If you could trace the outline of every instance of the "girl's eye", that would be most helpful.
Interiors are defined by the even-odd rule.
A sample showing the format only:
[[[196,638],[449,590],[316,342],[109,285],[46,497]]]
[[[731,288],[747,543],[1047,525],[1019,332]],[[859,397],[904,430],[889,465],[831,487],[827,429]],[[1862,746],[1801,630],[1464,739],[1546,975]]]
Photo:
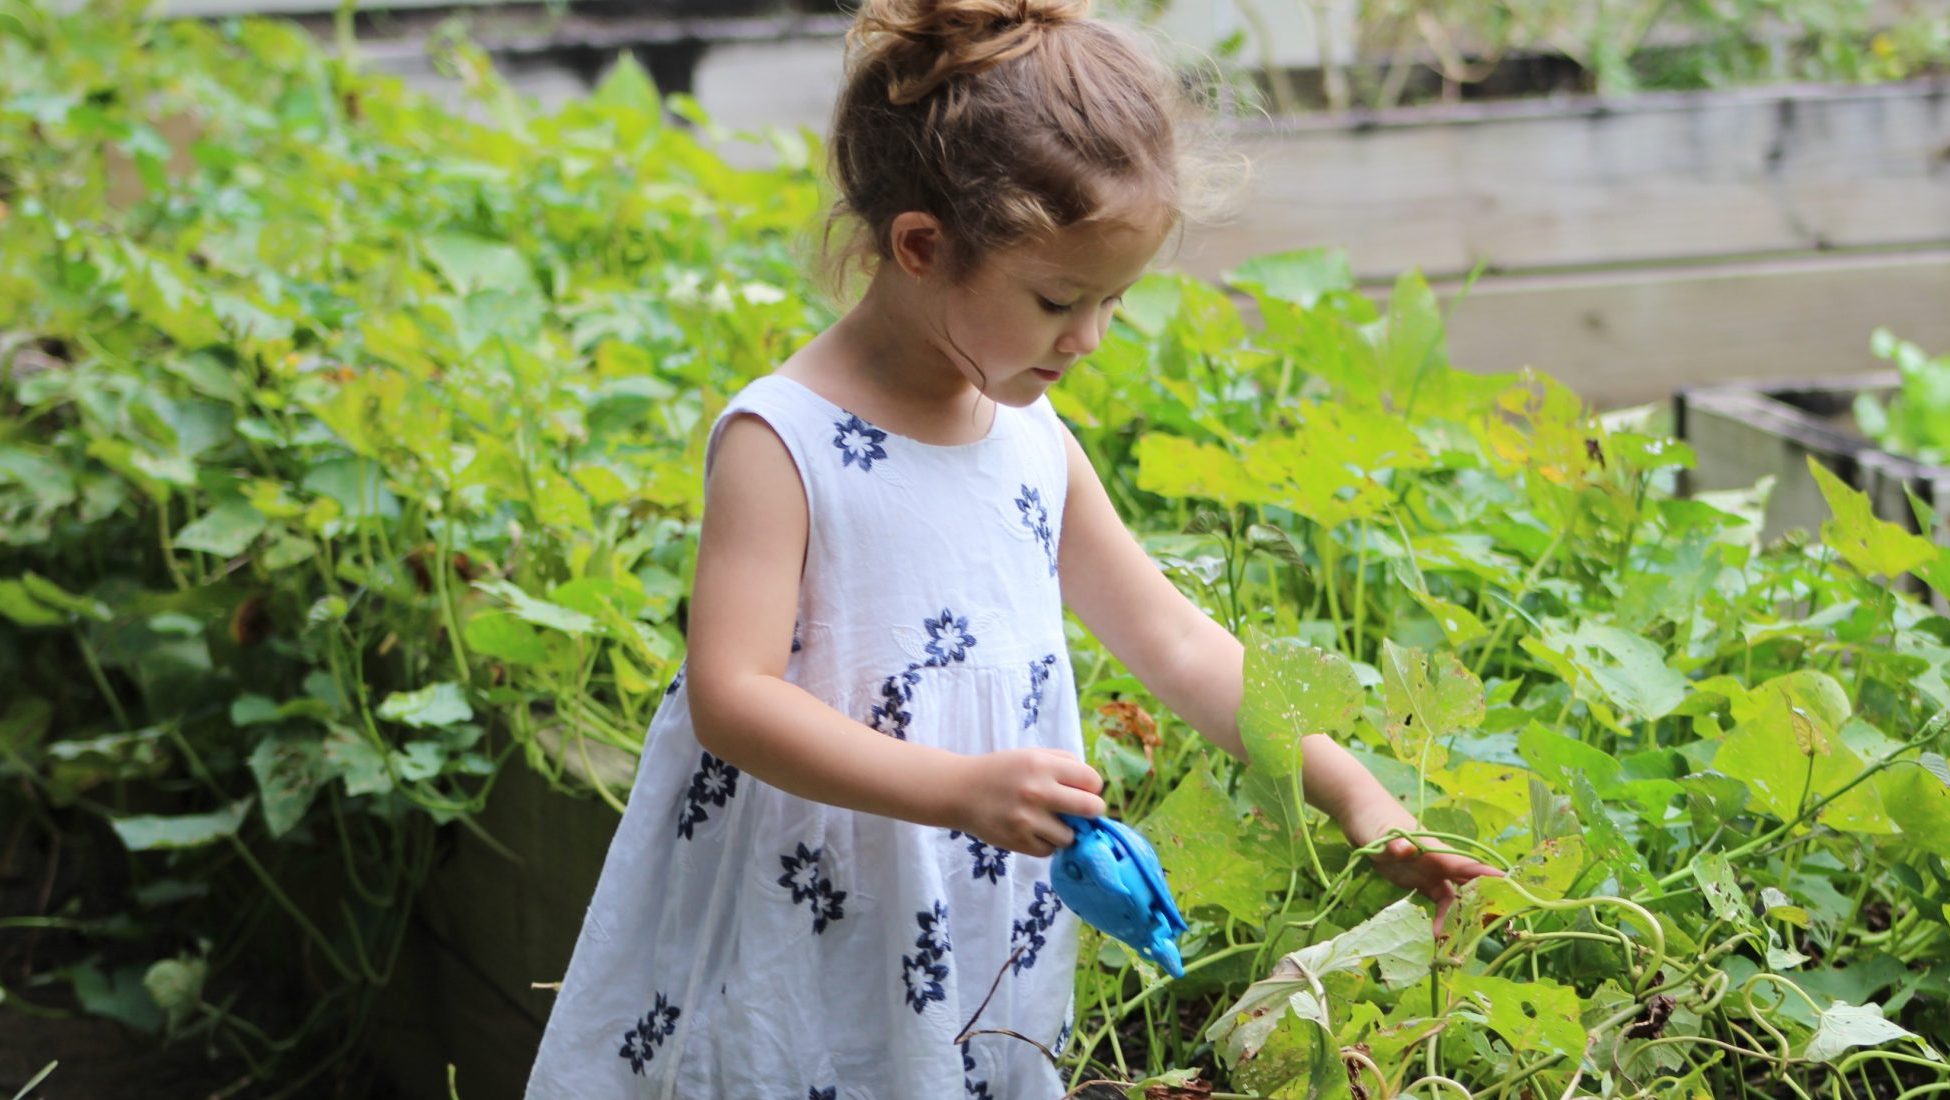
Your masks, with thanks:
[[[1075,303],[1067,304],[1060,304],[1038,295],[1037,297],[1039,305],[1047,312],[1053,314],[1062,314],[1070,312],[1075,307]],[[1123,300],[1122,294],[1105,300],[1104,305],[1114,310]]]

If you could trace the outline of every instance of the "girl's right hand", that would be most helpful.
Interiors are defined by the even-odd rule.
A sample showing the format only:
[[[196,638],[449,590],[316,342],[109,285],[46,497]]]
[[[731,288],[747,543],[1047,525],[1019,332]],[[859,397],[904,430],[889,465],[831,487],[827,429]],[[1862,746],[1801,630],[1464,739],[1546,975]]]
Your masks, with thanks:
[[[953,827],[991,845],[1033,856],[1047,856],[1073,842],[1075,833],[1057,817],[1058,813],[1092,818],[1105,814],[1106,806],[1100,795],[1103,779],[1076,755],[1054,749],[1032,748],[999,751],[963,758],[964,764],[951,779],[954,785]]]

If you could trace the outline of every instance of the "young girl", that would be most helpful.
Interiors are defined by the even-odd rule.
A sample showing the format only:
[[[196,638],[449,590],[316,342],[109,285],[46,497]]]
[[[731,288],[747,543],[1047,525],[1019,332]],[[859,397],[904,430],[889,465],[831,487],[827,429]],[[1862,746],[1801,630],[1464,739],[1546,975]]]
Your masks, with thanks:
[[[667,1097],[746,1100],[1055,1100],[1064,1090],[1046,1057],[1028,1042],[994,1033],[955,1042],[987,998],[978,1027],[1009,1030],[1058,1050],[1068,1037],[1077,926],[1050,887],[1047,856],[1073,839],[1058,814],[1101,815],[1101,778],[1085,763],[1062,616],[1065,603],[1168,707],[1237,757],[1243,647],[1177,591],[1134,541],[1045,393],[1097,346],[1117,304],[1179,221],[1184,203],[1172,76],[1124,29],[1086,18],[1087,0],[867,0],[858,13],[830,144],[841,204],[872,279],[847,316],[732,400],[712,431],[686,664],[651,724],[639,772],[528,1083],[529,1098]],[[1416,821],[1329,738],[1307,738],[1306,794],[1358,845]],[[1488,868],[1397,841],[1376,860],[1381,874],[1447,905],[1454,886]]]

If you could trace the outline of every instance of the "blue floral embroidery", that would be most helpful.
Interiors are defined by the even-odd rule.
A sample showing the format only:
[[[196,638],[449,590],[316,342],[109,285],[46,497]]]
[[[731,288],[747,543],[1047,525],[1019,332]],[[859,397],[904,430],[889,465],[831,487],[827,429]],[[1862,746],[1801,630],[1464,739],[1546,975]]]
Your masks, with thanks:
[[[837,1100],[837,1085],[824,1088],[809,1087],[807,1100]]]
[[[926,667],[941,667],[966,660],[966,650],[976,645],[976,638],[968,630],[968,616],[957,617],[950,609],[944,608],[939,617],[926,619],[924,625],[930,639],[924,648],[928,656]]]
[[[681,1012],[677,1006],[669,1004],[664,994],[657,992],[654,1007],[637,1024],[625,1031],[620,1056],[629,1060],[633,1074],[643,1075],[647,1064],[654,1058],[656,1052],[675,1031]]]
[[[964,1042],[959,1046],[964,1070],[964,1089],[967,1096],[978,1098],[978,1100],[994,1100],[986,1080],[975,1080],[972,1076],[976,1066],[969,1049],[969,1042]]]
[[[947,924],[948,912],[943,902],[936,900],[929,911],[916,912],[919,933],[915,940],[917,954],[902,956],[907,1001],[917,1014],[922,1012],[928,1003],[945,1000],[944,982],[949,974],[944,959],[952,951]]]
[[[686,840],[693,839],[694,828],[708,819],[707,804],[722,807],[736,794],[737,781],[741,773],[738,768],[714,756],[708,752],[703,752],[699,769],[692,776],[677,826],[678,833]]]
[[[1029,667],[1031,686],[1030,692],[1022,701],[1022,706],[1025,712],[1022,728],[1026,730],[1034,727],[1039,719],[1043,690],[1051,675],[1051,671],[1056,664],[1056,655],[1050,654],[1039,660],[1030,662]]]
[[[1051,1047],[1052,1052],[1061,1057],[1066,1051],[1073,1034],[1074,1022],[1074,1009],[1072,1008],[1066,1015],[1065,1021],[1061,1028],[1055,1041]]]
[[[1040,543],[1045,553],[1048,564],[1049,575],[1054,576],[1059,572],[1053,531],[1049,522],[1048,510],[1041,498],[1039,489],[1023,484],[1021,494],[1015,501],[1020,513],[1020,521]]]
[[[681,687],[684,681],[686,665],[681,664],[664,694],[666,698],[675,695]]]
[[[924,624],[929,640],[924,647],[927,658],[925,662],[909,664],[884,680],[879,690],[879,702],[871,706],[866,723],[877,731],[904,741],[914,714],[905,706],[913,700],[915,688],[921,682],[921,669],[943,667],[967,660],[967,650],[976,644],[976,637],[969,631],[967,615],[956,616],[951,609],[943,608],[938,618],[924,618]]]
[[[1015,973],[1033,967],[1039,953],[1048,944],[1044,934],[1054,923],[1057,915],[1064,909],[1063,903],[1048,883],[1038,881],[1034,887],[1034,899],[1028,909],[1026,919],[1013,921],[1010,947],[1013,958],[1011,965]],[[1020,946],[1020,954],[1015,953]]]
[[[847,891],[834,891],[832,882],[821,872],[820,862],[823,857],[823,848],[809,849],[802,843],[796,845],[797,855],[781,855],[780,860],[785,872],[777,880],[779,885],[790,889],[794,904],[807,904],[813,913],[813,930],[815,934],[823,933],[829,923],[844,918],[843,900],[847,897]]]
[[[842,452],[842,467],[857,463],[863,472],[870,471],[873,461],[887,458],[887,453],[881,445],[887,439],[887,433],[868,424],[855,415],[849,414],[847,420],[834,422],[836,433],[832,444]]]
[[[913,714],[902,705],[912,699],[914,686],[919,682],[918,664],[910,664],[906,669],[887,678],[880,688],[882,702],[871,709],[868,725],[880,732],[904,741]]]
[[[1007,859],[1009,850],[991,846],[981,840],[957,830],[953,830],[948,834],[951,839],[967,838],[967,850],[973,858],[971,878],[986,879],[992,883],[1007,875]]]
[[[801,624],[795,620],[791,644],[791,652],[796,653],[800,652],[803,648],[801,632]]]

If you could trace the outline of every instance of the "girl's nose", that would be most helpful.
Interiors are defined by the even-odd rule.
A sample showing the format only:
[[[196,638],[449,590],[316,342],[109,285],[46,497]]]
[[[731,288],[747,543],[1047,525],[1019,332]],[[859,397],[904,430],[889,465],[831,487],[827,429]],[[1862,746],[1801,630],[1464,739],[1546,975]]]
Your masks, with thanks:
[[[1109,310],[1105,310],[1095,313],[1080,313],[1065,329],[1057,344],[1058,350],[1079,357],[1090,354],[1099,344],[1109,318]]]

